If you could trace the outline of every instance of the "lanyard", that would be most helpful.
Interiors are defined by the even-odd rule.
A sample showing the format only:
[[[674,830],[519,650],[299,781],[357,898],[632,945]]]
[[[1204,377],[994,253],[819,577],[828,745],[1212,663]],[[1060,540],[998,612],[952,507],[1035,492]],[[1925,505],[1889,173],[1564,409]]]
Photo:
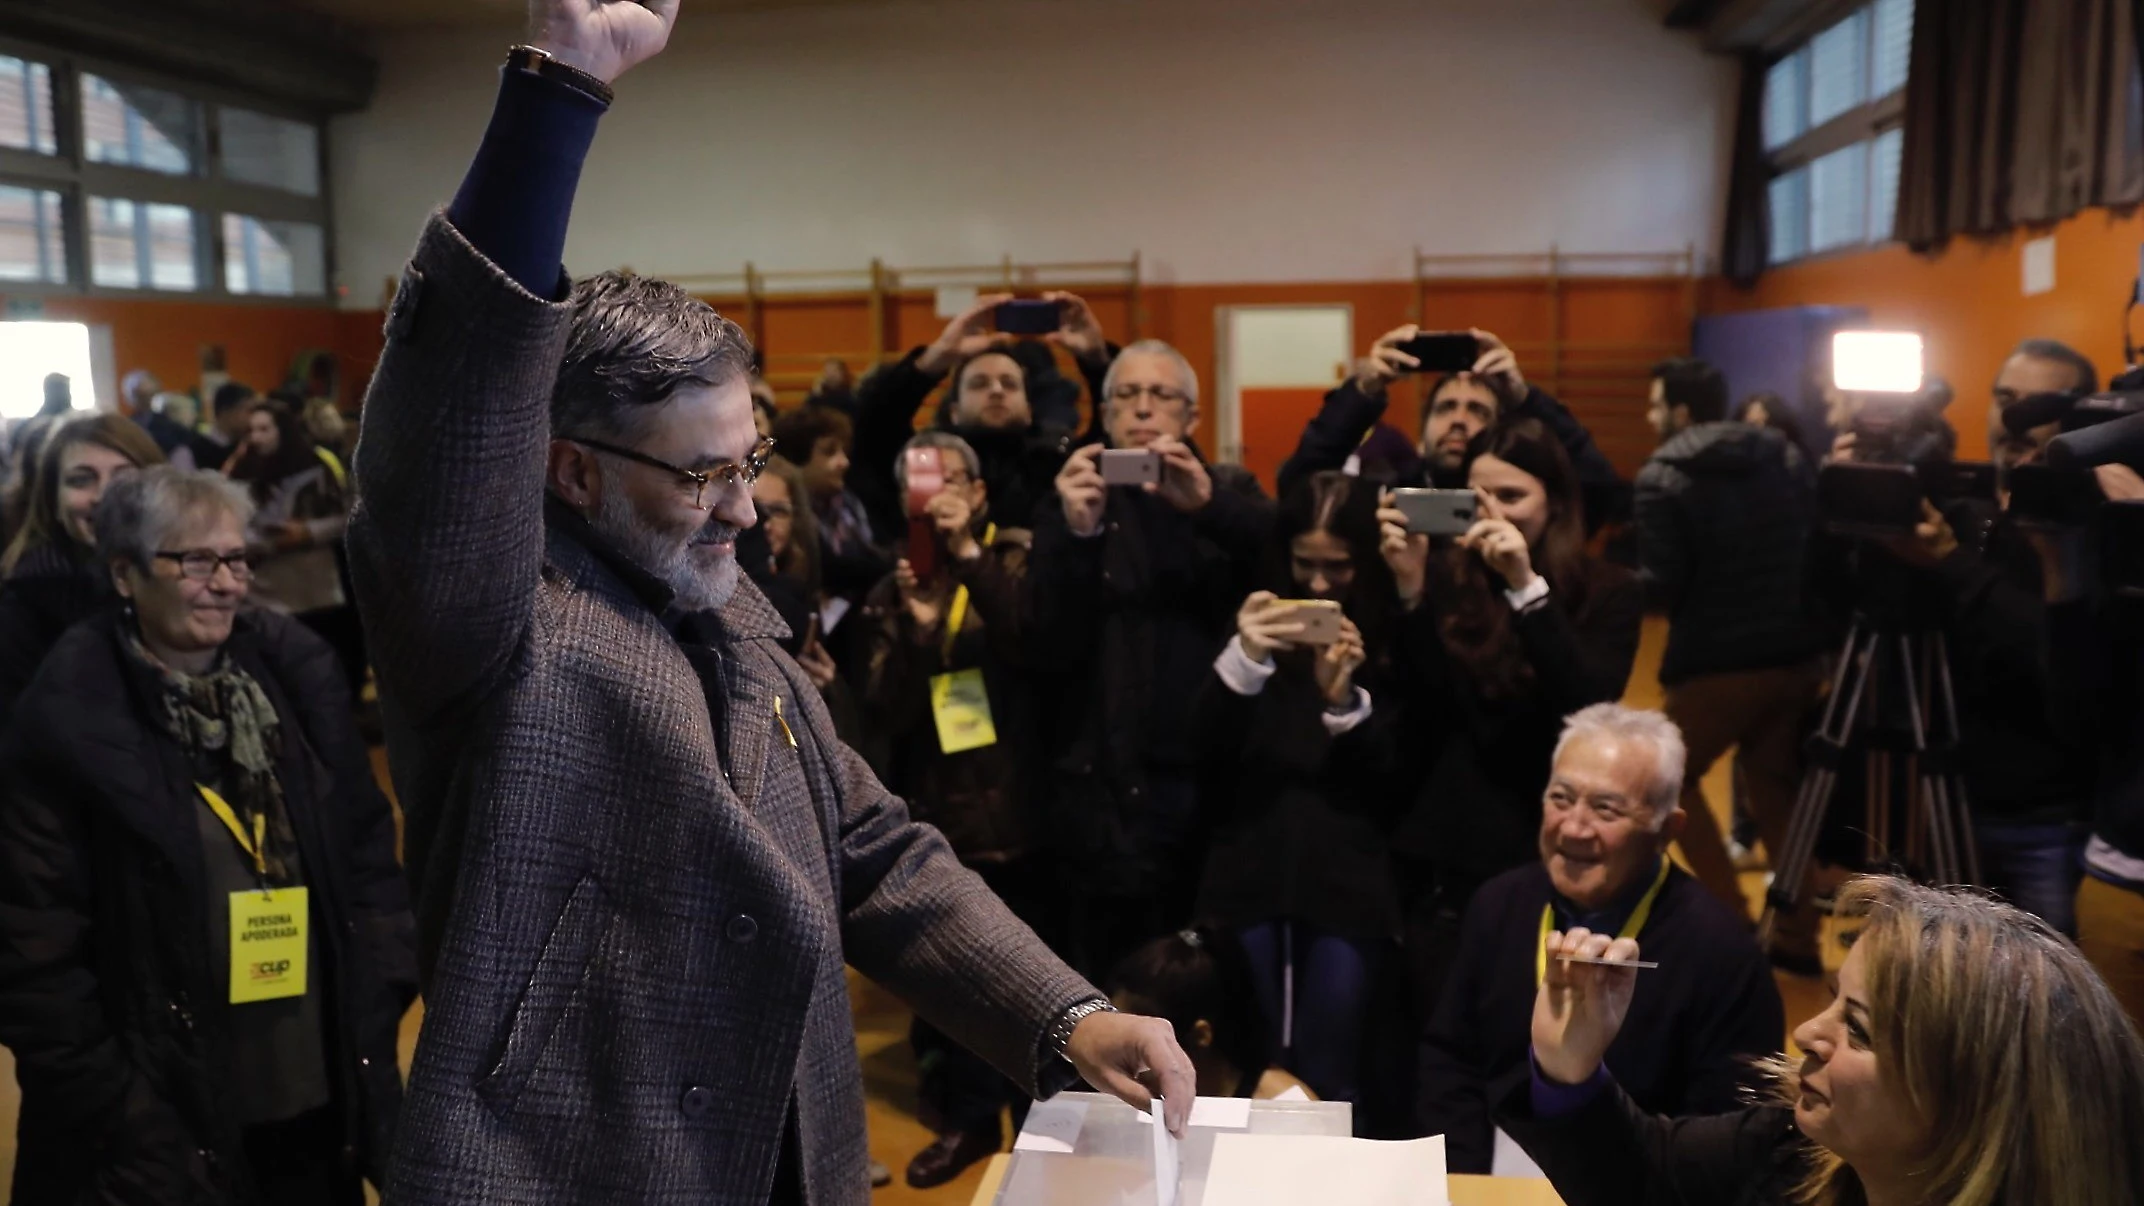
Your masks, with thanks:
[[[252,833],[250,841],[231,806],[213,788],[197,783],[197,789],[212,811],[236,840],[242,851],[251,857],[257,874],[265,886],[266,876],[264,845],[266,822],[265,812],[252,816]]]
[[[949,606],[944,639],[944,659],[950,664],[956,639],[964,623],[970,600],[969,588],[963,583],[957,589]],[[985,548],[994,543],[996,528],[993,523],[986,526],[983,542]]]
[[[1664,853],[1661,857],[1661,868],[1618,935],[1619,938],[1635,938],[1649,919],[1650,912],[1668,877],[1671,864]],[[1540,926],[1536,961],[1537,985],[1544,981],[1547,964],[1546,942],[1553,929],[1553,905],[1544,905]]]

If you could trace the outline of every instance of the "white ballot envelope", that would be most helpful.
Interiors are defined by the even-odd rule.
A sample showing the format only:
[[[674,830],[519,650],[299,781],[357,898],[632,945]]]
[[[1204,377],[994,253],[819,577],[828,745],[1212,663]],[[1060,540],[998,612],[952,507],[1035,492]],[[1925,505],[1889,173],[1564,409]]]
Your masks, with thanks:
[[[1443,1136],[1398,1142],[1311,1135],[1259,1135],[1225,1132],[1218,1134],[1201,1206],[1300,1206],[1307,1202],[1332,1202],[1355,1206],[1449,1206]]]

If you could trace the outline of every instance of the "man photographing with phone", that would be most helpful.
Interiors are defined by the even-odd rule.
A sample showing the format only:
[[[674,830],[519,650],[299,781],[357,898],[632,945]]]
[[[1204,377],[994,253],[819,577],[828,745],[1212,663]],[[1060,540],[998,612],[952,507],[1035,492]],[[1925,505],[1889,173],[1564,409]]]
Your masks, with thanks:
[[[389,314],[386,347],[367,397],[350,552],[375,661],[394,777],[405,813],[427,1007],[383,1200],[409,1206],[508,1201],[579,1206],[678,1201],[861,1205],[869,1196],[863,1101],[844,965],[886,985],[1034,1095],[1049,1095],[1078,1075],[1144,1110],[1157,1082],[1172,1131],[1186,1124],[1195,1074],[1166,1022],[1124,1016],[1060,961],[834,735],[813,683],[775,644],[788,631],[736,563],[736,537],[757,522],[750,491],[772,455],[755,430],[747,382],[751,349],[743,331],[673,285],[614,271],[574,283],[559,268],[579,169],[618,76],[662,51],[680,1],[533,0],[530,43],[509,54],[492,123],[454,203],[427,223]]]

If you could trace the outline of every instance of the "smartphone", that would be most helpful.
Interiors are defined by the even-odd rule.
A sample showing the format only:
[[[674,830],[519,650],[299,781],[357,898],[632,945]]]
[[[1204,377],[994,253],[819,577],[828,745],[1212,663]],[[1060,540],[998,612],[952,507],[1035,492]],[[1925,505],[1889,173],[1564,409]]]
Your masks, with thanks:
[[[929,501],[944,490],[943,450],[936,446],[904,449],[905,511],[912,518],[926,515]]]
[[[1327,646],[1339,639],[1343,614],[1341,604],[1335,601],[1323,600],[1287,600],[1292,605],[1287,620],[1301,625],[1301,631],[1287,638],[1297,644],[1311,646]]]
[[[1062,322],[1062,310],[1059,302],[1028,299],[1016,299],[998,304],[994,312],[994,324],[998,332],[1017,335],[1044,335],[1059,330]]]
[[[1395,507],[1407,515],[1407,532],[1448,537],[1464,535],[1477,522],[1479,499],[1470,489],[1399,489],[1394,491]]]
[[[819,640],[821,619],[819,614],[815,611],[809,615],[805,633],[799,647],[800,652],[811,650],[817,646]]]
[[[1142,486],[1149,483],[1158,484],[1161,479],[1161,458],[1159,453],[1150,449],[1105,449],[1100,453],[1099,468],[1105,484],[1111,486]]]
[[[1428,333],[1419,335],[1398,345],[1398,349],[1416,358],[1421,363],[1409,371],[1419,373],[1449,373],[1471,371],[1481,356],[1479,343],[1474,335],[1463,333]]]
[[[1997,478],[1995,466],[1988,462],[1955,461],[1915,466],[1916,475],[1921,478],[1925,498],[1940,508],[1962,501],[1977,501],[1993,504],[1997,497]]]
[[[1833,338],[1833,383],[1835,388],[1849,392],[1911,394],[1921,390],[1923,383],[1923,341],[1920,334],[1911,331],[1835,331]]]
[[[2089,469],[2058,469],[2042,464],[2024,464],[2012,468],[2007,475],[2010,515],[2023,525],[2044,527],[2078,527],[2090,523],[2105,498],[2098,485],[2096,477]]]
[[[1819,511],[1827,531],[1853,536],[1890,536],[1911,533],[1923,519],[1924,486],[1914,470],[1906,465],[1845,462],[1825,466],[1819,473]]]
[[[927,516],[914,516],[910,518],[906,546],[906,558],[918,582],[926,583],[934,579],[939,572],[940,550],[934,521]]]

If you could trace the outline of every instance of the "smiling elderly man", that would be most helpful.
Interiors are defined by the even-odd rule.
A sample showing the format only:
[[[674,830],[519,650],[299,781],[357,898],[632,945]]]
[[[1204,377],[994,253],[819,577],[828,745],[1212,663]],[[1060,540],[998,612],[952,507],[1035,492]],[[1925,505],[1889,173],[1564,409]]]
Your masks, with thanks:
[[[738,327],[677,287],[613,271],[572,285],[558,268],[578,172],[615,77],[666,43],[679,0],[533,0],[534,37],[509,55],[492,124],[455,202],[426,226],[389,316],[387,345],[367,400],[350,545],[372,647],[417,894],[427,1007],[384,1199],[401,1206],[480,1202],[857,1206],[869,1198],[862,1089],[843,963],[888,986],[1031,1093],[1046,1096],[1079,1075],[1145,1109],[1144,1074],[1165,1095],[1169,1127],[1180,1132],[1191,1107],[1192,1072],[1167,1023],[1113,1014],[1101,994],[1060,962],[837,740],[809,677],[775,645],[787,629],[736,564],[735,538],[756,521],[751,489],[769,454],[752,421],[748,342]]]
[[[1601,703],[1570,716],[1559,741],[1542,807],[1541,862],[1490,879],[1475,895],[1464,919],[1460,952],[1422,1046],[1419,1106],[1426,1132],[1446,1135],[1447,1167],[1457,1173],[1489,1173],[1494,1145],[1489,1106],[1528,1071],[1529,1021],[1542,970],[1538,954],[1548,933],[1578,927],[1639,939],[1646,958],[1661,967],[1641,973],[1627,1024],[1605,1058],[1617,1081],[1649,1112],[1673,1115],[1704,1114],[1739,1108],[1741,1086],[1757,1082],[1747,1060],[1777,1052],[1784,1034],[1783,1007],[1774,978],[1747,925],[1666,858],[1685,817],[1679,807],[1685,748],[1676,726],[1660,714]]]

